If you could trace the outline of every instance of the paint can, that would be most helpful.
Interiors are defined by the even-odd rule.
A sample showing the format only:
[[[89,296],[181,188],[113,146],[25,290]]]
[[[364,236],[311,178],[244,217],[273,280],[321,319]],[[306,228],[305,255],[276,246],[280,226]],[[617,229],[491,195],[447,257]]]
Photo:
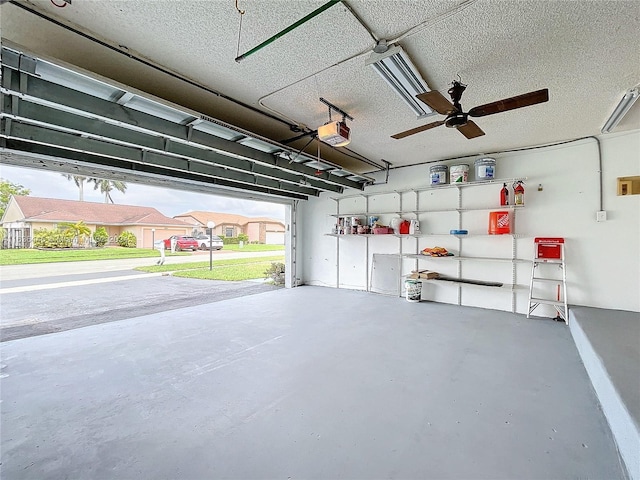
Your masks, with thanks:
[[[408,279],[404,283],[406,300],[410,302],[420,302],[421,300],[422,282],[418,280]]]
[[[445,165],[435,165],[430,167],[430,185],[434,186],[438,185],[447,184],[447,179],[448,167]]]
[[[475,169],[475,177],[477,181],[493,180],[495,177],[495,172],[496,160],[492,158],[488,157],[478,158],[474,163]]]
[[[510,224],[509,211],[494,211],[490,212],[489,223],[489,229],[488,233],[491,235],[504,234],[510,234]]]
[[[457,165],[451,166],[450,171],[450,184],[459,183],[467,183],[468,179],[469,166],[465,164],[460,164],[462,165]]]

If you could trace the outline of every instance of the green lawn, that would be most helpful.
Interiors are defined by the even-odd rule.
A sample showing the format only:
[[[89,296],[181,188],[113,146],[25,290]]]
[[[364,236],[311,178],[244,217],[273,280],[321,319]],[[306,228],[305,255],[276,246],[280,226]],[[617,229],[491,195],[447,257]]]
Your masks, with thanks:
[[[265,271],[267,271],[273,262],[284,263],[285,259],[284,255],[277,256],[214,260],[212,264],[212,270],[209,270],[209,261],[203,262],[204,261],[156,266],[149,266],[137,267],[136,270],[152,273],[161,272],[173,272],[173,276],[187,278],[233,281],[238,281],[265,278]]]
[[[77,261],[100,260],[134,258],[157,257],[159,254],[157,250],[137,248],[107,247],[98,249],[56,250],[16,249],[4,249],[0,250],[0,265],[10,265],[65,262]],[[175,254],[167,253],[166,256],[181,255],[189,255],[189,253],[177,253]]]
[[[271,265],[271,262],[254,262],[240,265],[216,266],[210,271],[208,267],[203,268],[179,271],[174,273],[173,276],[187,278],[205,279],[212,280],[237,281],[265,278],[265,273]]]
[[[241,249],[238,244],[228,244],[223,247],[222,251],[233,251],[248,252],[271,251],[283,251],[286,247],[283,245],[276,245],[254,244],[245,244]]]

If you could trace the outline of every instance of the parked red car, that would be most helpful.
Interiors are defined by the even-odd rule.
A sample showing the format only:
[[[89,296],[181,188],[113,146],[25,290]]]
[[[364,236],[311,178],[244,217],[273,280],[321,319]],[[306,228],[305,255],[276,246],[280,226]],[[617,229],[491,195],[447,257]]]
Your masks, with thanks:
[[[188,236],[175,235],[164,240],[164,246],[166,250],[171,248],[172,239],[176,239],[176,251],[186,250],[190,250],[195,251],[198,249],[198,242],[194,237]]]

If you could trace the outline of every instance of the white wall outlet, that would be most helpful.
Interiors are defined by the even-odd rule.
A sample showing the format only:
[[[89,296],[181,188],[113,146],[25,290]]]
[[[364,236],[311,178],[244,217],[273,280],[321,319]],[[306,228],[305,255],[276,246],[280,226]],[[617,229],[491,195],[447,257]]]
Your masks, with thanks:
[[[596,215],[596,221],[599,222],[603,222],[607,220],[607,216],[606,211],[598,211]]]

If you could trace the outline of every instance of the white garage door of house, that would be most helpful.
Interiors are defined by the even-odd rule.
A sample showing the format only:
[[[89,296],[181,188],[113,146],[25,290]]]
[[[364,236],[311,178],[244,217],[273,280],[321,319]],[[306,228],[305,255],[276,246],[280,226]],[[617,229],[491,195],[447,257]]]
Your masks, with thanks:
[[[266,244],[279,245],[284,245],[285,241],[284,232],[266,232]]]

